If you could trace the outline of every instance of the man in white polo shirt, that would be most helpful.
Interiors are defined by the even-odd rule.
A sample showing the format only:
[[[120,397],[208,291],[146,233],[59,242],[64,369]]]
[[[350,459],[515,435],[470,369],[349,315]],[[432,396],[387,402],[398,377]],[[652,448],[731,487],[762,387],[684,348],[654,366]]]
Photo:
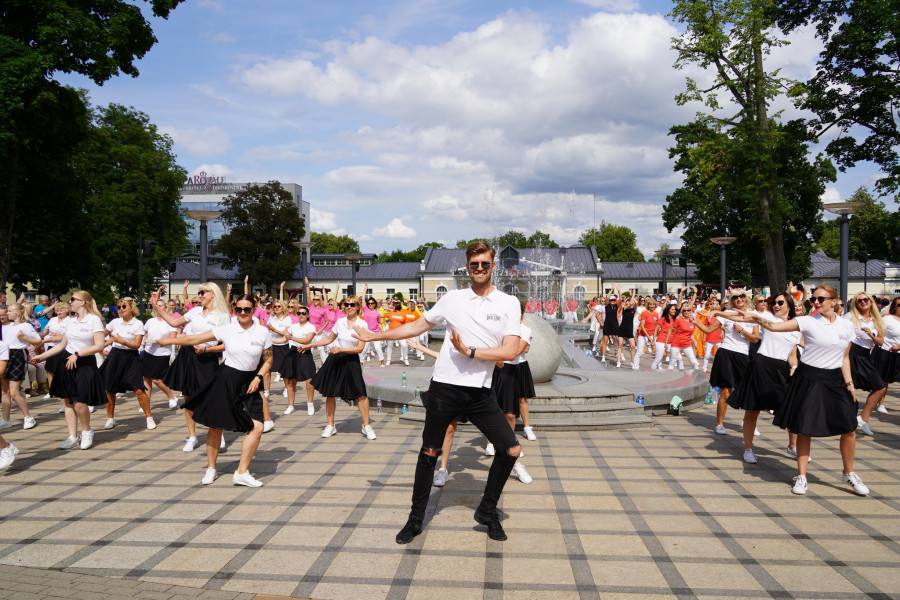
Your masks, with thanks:
[[[426,412],[422,446],[416,467],[410,515],[406,524],[396,537],[397,544],[408,543],[421,532],[435,468],[449,422],[463,414],[491,440],[497,450],[490,468],[483,496],[473,518],[487,527],[489,538],[501,541],[507,539],[496,507],[504,486],[522,449],[489,387],[495,362],[512,360],[516,356],[520,337],[520,305],[517,299],[498,290],[491,284],[494,267],[494,249],[484,242],[475,242],[466,249],[467,268],[471,281],[470,288],[448,292],[432,308],[416,321],[377,334],[357,327],[357,337],[364,341],[409,339],[420,335],[436,325],[447,325],[447,334],[436,361],[429,390],[421,395]]]

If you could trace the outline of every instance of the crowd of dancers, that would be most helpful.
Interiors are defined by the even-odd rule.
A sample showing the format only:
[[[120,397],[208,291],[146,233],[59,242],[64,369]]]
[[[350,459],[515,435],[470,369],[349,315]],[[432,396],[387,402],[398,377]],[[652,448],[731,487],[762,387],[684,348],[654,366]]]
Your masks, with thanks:
[[[165,300],[161,289],[150,296],[151,318],[143,323],[132,298],[119,299],[108,323],[88,291],[75,291],[66,305],[43,298],[31,311],[18,302],[0,306],[0,378],[3,395],[1,429],[10,429],[12,401],[20,409],[24,430],[36,426],[21,388],[29,369],[44,368],[49,382],[48,397],[62,398],[67,433],[59,449],[89,449],[93,444],[92,414],[97,406],[106,406],[104,429],[116,428],[116,398],[132,391],[150,430],[157,428],[150,400],[154,386],[164,394],[169,409],[183,408],[187,437],[182,451],[192,452],[198,444],[197,424],[206,427],[207,468],[200,483],[210,485],[218,478],[217,461],[226,431],[244,433],[233,484],[254,487],[263,485],[249,470],[263,434],[275,428],[268,401],[273,372],[284,384],[285,416],[295,412],[297,385],[302,382],[309,415],[315,415],[314,393],[325,397],[324,439],[336,435],[336,399],[354,402],[361,418],[361,435],[375,441],[362,365],[370,359],[389,366],[396,347],[405,366],[413,350],[416,358],[435,357],[433,380],[422,396],[426,416],[409,520],[396,541],[407,544],[421,531],[429,486],[445,486],[450,479],[449,456],[458,422],[469,420],[485,434],[485,455],[494,457],[483,497],[474,517],[494,539],[506,539],[495,506],[510,473],[524,483],[531,482],[514,429],[521,417],[525,439],[537,440],[529,421],[528,400],[536,395],[526,357],[533,337],[525,314],[576,313],[577,306],[520,302],[492,287],[493,249],[474,243],[466,252],[472,287],[454,292],[429,308],[425,301],[377,300],[364,293],[337,298],[305,285],[312,298],[309,306],[282,291],[269,300],[247,292],[235,296],[213,283],[202,283],[194,296]],[[786,451],[798,461],[792,492],[805,495],[812,437],[839,436],[844,479],[858,495],[870,493],[854,469],[856,429],[874,436],[869,420],[874,411],[887,412],[883,405],[887,385],[900,379],[900,297],[879,312],[875,299],[864,291],[852,297],[846,311],[834,288],[819,285],[807,300],[801,286],[767,297],[732,288],[722,301],[684,290],[677,296],[643,297],[614,285],[609,295],[593,299],[583,320],[591,323],[593,353],[621,367],[627,349],[632,369],[640,369],[642,355],[653,356],[648,369],[659,369],[667,359],[670,369],[710,369],[709,384],[719,390],[715,434],[725,434],[724,419],[728,407],[743,410],[744,462],[757,463],[753,448],[759,414],[767,410],[787,433]],[[439,353],[428,348],[428,329],[447,324],[447,335]],[[0,468],[12,464],[18,449],[0,436]],[[860,414],[857,389],[869,392]]]

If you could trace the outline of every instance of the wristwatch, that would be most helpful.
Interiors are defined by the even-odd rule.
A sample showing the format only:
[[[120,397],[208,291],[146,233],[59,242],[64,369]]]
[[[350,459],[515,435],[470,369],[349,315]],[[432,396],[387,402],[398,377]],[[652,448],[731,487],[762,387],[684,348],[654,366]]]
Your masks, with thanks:
[[[475,351],[476,351],[475,347],[469,347],[470,351],[470,358],[474,359],[475,357]]]

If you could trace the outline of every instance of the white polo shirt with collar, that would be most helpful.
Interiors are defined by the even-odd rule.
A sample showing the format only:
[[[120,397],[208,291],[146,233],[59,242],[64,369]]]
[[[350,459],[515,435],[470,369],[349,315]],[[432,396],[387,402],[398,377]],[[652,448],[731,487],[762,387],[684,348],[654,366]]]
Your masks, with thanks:
[[[474,359],[457,351],[450,340],[450,327],[454,328],[465,345],[477,348],[490,348],[502,346],[504,336],[520,336],[521,309],[519,301],[514,297],[495,289],[486,297],[477,296],[470,287],[462,290],[453,290],[444,295],[423,317],[432,325],[445,325],[447,329],[444,341],[435,364],[433,380],[438,382],[469,387],[490,387],[495,361]]]
[[[272,346],[271,338],[267,328],[255,322],[250,328],[245,329],[238,324],[232,323],[212,328],[212,332],[216,339],[225,345],[223,356],[225,365],[241,371],[252,371],[257,368],[263,350]]]

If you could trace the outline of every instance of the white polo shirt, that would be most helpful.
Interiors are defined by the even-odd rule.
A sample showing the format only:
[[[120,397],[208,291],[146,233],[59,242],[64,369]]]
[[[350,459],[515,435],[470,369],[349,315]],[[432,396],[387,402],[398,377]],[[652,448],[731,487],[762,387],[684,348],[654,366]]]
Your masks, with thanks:
[[[66,338],[67,342],[65,350],[70,354],[86,349],[94,344],[94,333],[101,332],[105,334],[106,329],[100,317],[88,312],[81,321],[76,317],[71,317],[66,320]]]
[[[288,331],[292,324],[291,319],[289,315],[285,315],[284,317],[280,318],[274,316],[270,317],[268,324],[279,331]],[[273,342],[274,345],[283,346],[287,344],[287,340],[283,342],[277,343]],[[270,331],[270,335],[275,339],[276,334]]]
[[[54,334],[56,335],[65,334],[66,330],[66,325],[69,319],[65,316],[61,321],[58,316],[55,316],[50,319],[45,329],[49,334]],[[44,344],[45,350],[48,350],[56,345],[59,342],[48,342]]]
[[[524,323],[520,323],[520,338],[530,345],[533,337],[532,329]],[[527,353],[524,351],[516,357],[510,364],[519,364],[527,362]],[[528,350],[528,346],[526,346],[526,350]]]
[[[830,322],[820,314],[797,317],[796,320],[805,339],[804,351],[801,357],[801,362],[810,366],[825,369],[836,369],[842,366],[844,353],[855,336],[855,328],[850,321],[840,318],[835,318],[834,323]]]
[[[26,338],[35,339],[40,337],[34,329],[29,323],[10,323],[2,326],[2,338],[6,343],[9,349],[16,350],[26,349],[30,346],[28,343],[18,339],[18,333],[21,331]]]
[[[108,324],[106,328],[109,333],[117,336],[128,342],[133,342],[138,335],[144,336],[144,324],[138,319],[133,317],[130,321],[126,322],[121,318],[114,319]],[[114,341],[111,348],[131,350],[129,347]]]
[[[802,335],[799,331],[783,332],[776,332],[767,330],[761,327],[760,332],[762,340],[758,352],[760,355],[779,360],[787,360],[797,345],[801,342]],[[771,315],[769,319],[774,322],[780,322],[783,320],[778,317]]]
[[[755,326],[751,323],[737,323],[728,319],[725,315],[714,320],[721,322],[724,334],[723,341],[719,348],[747,355],[749,354],[749,342],[743,334],[735,331],[736,324],[743,329],[751,330]]]
[[[161,318],[151,318],[144,325],[145,340],[157,340],[169,337],[171,332],[177,332],[177,329],[171,326]],[[171,356],[174,351],[174,347],[169,345],[163,346],[155,344],[145,344],[145,351],[153,356]]]
[[[336,339],[333,343],[343,348],[352,348],[359,345],[360,340],[353,336],[354,331],[357,326],[368,329],[368,326],[362,317],[358,317],[354,322],[352,328],[348,323],[348,317],[340,317],[335,323],[332,332],[336,335]]]
[[[303,324],[295,323],[290,326],[288,333],[296,338],[303,339],[309,336],[309,334],[313,334],[313,338],[310,339],[310,343],[314,338],[317,330],[313,324],[307,321],[307,323]],[[291,340],[289,342],[290,347],[295,348],[299,346],[299,343]]]
[[[235,323],[230,323],[226,325],[214,327],[212,332],[216,339],[225,345],[224,354],[224,364],[232,368],[243,371],[253,371],[258,366],[263,350],[272,346],[269,330],[255,322],[250,328],[246,329]]]
[[[7,344],[0,339],[0,361],[9,361],[9,353]]]
[[[209,331],[215,327],[226,325],[229,321],[229,315],[224,313],[218,313],[211,311],[204,315],[202,306],[196,306],[183,315],[184,319],[189,322],[191,326],[190,330],[192,334],[199,334]],[[201,345],[212,347],[218,345],[214,342],[207,342]]]
[[[900,320],[892,315],[884,315],[883,319],[885,324],[884,341],[881,348],[886,351],[890,351],[890,348],[895,345],[900,344]]]
[[[876,336],[880,333],[875,325],[873,318],[866,319],[860,315],[859,318],[861,327],[856,327],[854,323],[855,336],[853,343],[870,351],[874,345],[874,340],[866,333],[861,329],[864,327],[868,327]],[[847,320],[853,325],[852,315],[848,312],[841,317]]]
[[[487,297],[483,298],[475,294],[470,287],[463,290],[453,290],[444,295],[423,317],[432,325],[446,325],[447,331],[433,373],[433,379],[438,382],[469,387],[490,387],[495,361],[471,359],[468,354],[463,355],[457,351],[450,340],[450,327],[454,328],[465,345],[477,348],[491,348],[501,346],[505,336],[520,336],[521,308],[517,299],[500,291],[495,288]]]

